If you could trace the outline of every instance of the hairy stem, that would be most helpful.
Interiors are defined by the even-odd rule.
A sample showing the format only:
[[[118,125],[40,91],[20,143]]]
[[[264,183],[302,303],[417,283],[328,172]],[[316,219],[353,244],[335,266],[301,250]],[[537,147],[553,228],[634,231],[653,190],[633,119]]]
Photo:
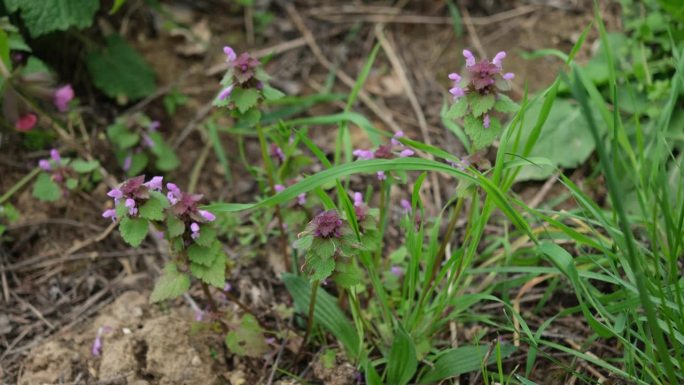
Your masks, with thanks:
[[[208,286],[204,281],[200,281],[202,290],[206,298],[209,305],[210,310],[214,315],[218,315],[218,308]],[[226,333],[229,331],[227,327],[224,323],[223,320],[219,319],[219,323],[223,332]]]
[[[314,280],[311,284],[311,293],[309,307],[308,311],[307,328],[295,360],[296,361],[303,351],[309,337],[313,328],[314,318],[315,304],[317,295],[318,287],[320,283],[320,280]]]

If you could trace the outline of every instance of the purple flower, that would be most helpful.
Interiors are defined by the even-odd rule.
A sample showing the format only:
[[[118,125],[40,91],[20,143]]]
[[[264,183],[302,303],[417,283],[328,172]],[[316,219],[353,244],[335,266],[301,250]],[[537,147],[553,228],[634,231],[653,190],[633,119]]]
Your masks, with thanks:
[[[182,194],[179,188],[175,184],[171,183],[167,183],[167,188],[169,191],[167,194],[167,198],[172,205],[174,205],[179,201],[182,196]]]
[[[223,291],[228,292],[230,292],[232,289],[232,285],[228,282],[226,282],[224,286]]]
[[[120,189],[116,188],[114,188],[107,193],[107,195],[115,200],[115,203],[119,203],[117,202],[123,197],[123,193]]]
[[[297,196],[297,204],[301,206],[304,206],[306,203],[306,193],[302,193]]]
[[[270,148],[270,154],[271,156],[280,160],[280,162],[285,162],[286,157],[284,153],[280,147],[276,144],[275,143],[271,143]]]
[[[56,164],[60,164],[61,160],[61,157],[59,151],[55,149],[52,149],[50,152],[50,156],[52,159]]]
[[[229,46],[224,46],[223,51],[225,53],[226,57],[226,62],[231,62],[236,60],[237,56],[234,50]]]
[[[279,193],[285,190],[285,186],[281,184],[276,184],[274,187],[275,192],[278,193]]]
[[[95,339],[91,347],[91,354],[96,357],[100,356],[102,352],[102,334],[111,330],[111,328],[107,326],[103,326],[99,328],[98,329]]]
[[[324,238],[340,237],[343,221],[335,210],[330,210],[319,213],[312,221],[312,223],[314,228],[313,235],[317,237]]]
[[[47,159],[41,159],[38,164],[41,169],[45,171],[49,171],[53,168],[52,167],[50,163]]]
[[[125,207],[129,208],[128,209],[129,215],[136,215],[138,211],[138,210],[136,207],[136,203],[134,199],[128,198],[127,198],[125,202]]]
[[[409,149],[405,149],[400,152],[399,157],[403,157],[402,158],[413,156],[415,153],[413,150]]]
[[[155,176],[147,182],[143,184],[151,190],[157,191],[161,191],[162,188],[163,178],[162,176]]]
[[[476,60],[474,56],[470,50],[464,49],[462,53],[466,60],[466,67],[471,67],[475,65],[476,64]]]
[[[400,204],[404,211],[404,212],[408,214],[411,213],[412,208],[411,204],[408,200],[404,199],[401,199]]]
[[[158,130],[160,126],[161,125],[159,121],[155,120],[149,123],[148,129],[153,132]]]
[[[377,175],[377,179],[383,181],[381,180],[386,180],[386,176],[384,171],[379,171],[375,174]]]
[[[449,79],[453,81],[455,85],[461,81],[462,79],[462,77],[457,73],[450,73],[448,76]]]
[[[401,267],[394,265],[396,266],[392,266],[390,270],[391,274],[396,275],[394,276],[400,277],[404,275],[404,271]]]
[[[111,218],[112,222],[116,221],[116,210],[112,209],[108,209],[103,212],[102,215],[103,218]]]
[[[455,101],[464,96],[465,96],[465,91],[461,87],[454,87],[449,90],[450,93],[453,97],[454,101]]]
[[[231,94],[234,87],[232,84],[227,87],[221,90],[217,98],[219,100],[225,100],[230,97]]]
[[[199,213],[206,221],[211,222],[215,220],[216,218],[216,216],[212,213],[210,211],[204,210],[199,210]]]
[[[142,133],[143,141],[146,147],[151,148],[155,146],[155,143],[147,133]]]
[[[489,114],[485,114],[483,120],[483,124],[484,128],[489,128],[490,126],[490,119]]]
[[[506,57],[506,53],[503,51],[501,51],[496,54],[491,63],[500,68],[502,67],[502,60]]]
[[[356,149],[358,150],[354,150],[352,154],[361,160],[367,160],[374,159],[375,155],[373,151],[368,150]]]
[[[132,165],[132,155],[130,154],[128,154],[124,160],[122,167],[124,171],[128,171]]]
[[[232,62],[233,70],[233,74],[238,83],[243,84],[247,82],[253,78],[255,74],[255,68],[259,65],[259,61],[252,57],[247,53],[242,53]]]
[[[358,207],[364,205],[363,196],[360,192],[354,192],[353,197],[354,202],[354,206]]]
[[[70,84],[65,85],[65,86],[58,88],[55,92],[53,96],[53,102],[54,104],[60,112],[64,112],[68,110],[68,104],[74,97],[74,92]]]
[[[391,140],[392,145],[397,146],[403,146],[403,144],[398,140],[401,138],[405,136],[403,131],[397,131],[394,135]]]
[[[199,322],[203,321],[205,312],[199,309],[195,311],[194,321]]]
[[[199,238],[200,234],[200,227],[196,222],[192,222],[190,227],[191,231],[191,238],[195,240]]]
[[[516,74],[508,72],[510,73],[505,73],[502,78],[508,81],[512,80],[515,76],[515,75]]]

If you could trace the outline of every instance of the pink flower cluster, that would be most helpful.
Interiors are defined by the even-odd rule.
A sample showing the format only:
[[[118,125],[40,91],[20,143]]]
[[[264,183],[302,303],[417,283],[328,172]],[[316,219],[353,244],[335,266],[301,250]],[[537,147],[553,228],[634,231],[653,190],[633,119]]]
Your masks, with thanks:
[[[391,139],[390,144],[385,144],[380,146],[375,150],[371,150],[357,149],[353,151],[353,155],[357,157],[359,160],[382,159],[391,159],[396,156],[401,158],[413,156],[415,153],[412,149],[408,148],[399,140],[405,136],[404,131],[398,131]],[[376,177],[380,180],[385,180],[386,178],[384,171],[378,171]]]
[[[453,86],[449,91],[456,101],[470,92],[484,95],[497,92],[497,90],[507,90],[509,87],[509,81],[513,79],[515,75],[512,73],[503,73],[502,61],[507,56],[504,51],[497,53],[491,62],[483,58],[478,64],[472,52],[466,49],[462,52],[466,60],[466,71],[464,77],[457,73],[453,73],[449,74],[449,79],[453,82]]]
[[[236,85],[238,85],[243,88],[253,87],[259,89],[263,87],[262,83],[255,79],[256,69],[260,63],[257,59],[251,57],[249,53],[243,53],[238,56],[230,46],[224,46],[223,51],[226,56],[226,61],[229,66],[229,71],[235,81],[221,90],[216,98],[219,100],[227,100],[230,96]]]
[[[209,211],[199,209],[197,204],[203,196],[196,194],[190,194],[182,191],[173,183],[166,183],[167,192],[166,197],[170,205],[168,209],[174,216],[189,224],[191,238],[196,239],[200,237],[200,227],[199,223],[211,222],[215,220],[216,216]],[[150,198],[150,192],[154,191],[162,194],[163,186],[163,176],[156,176],[145,182],[144,175],[130,179],[123,183],[120,187],[111,190],[106,194],[114,200],[115,207],[123,201],[128,215],[134,217],[138,215],[139,207],[147,202]],[[103,212],[102,216],[105,218],[111,218],[114,222],[116,219],[116,209],[108,209]]]

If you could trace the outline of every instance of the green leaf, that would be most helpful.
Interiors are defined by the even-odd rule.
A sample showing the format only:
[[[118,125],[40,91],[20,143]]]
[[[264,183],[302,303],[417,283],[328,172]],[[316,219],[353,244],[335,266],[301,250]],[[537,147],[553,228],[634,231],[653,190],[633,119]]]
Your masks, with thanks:
[[[145,238],[148,232],[149,225],[147,220],[140,218],[132,218],[124,216],[119,226],[120,233],[124,240],[130,245],[134,247],[138,247],[142,242]]]
[[[213,244],[216,239],[216,230],[210,223],[205,225],[200,225],[200,236],[194,242],[202,246],[209,247]]]
[[[248,110],[254,106],[255,106],[259,98],[259,94],[257,90],[253,88],[242,88],[236,87],[232,92],[231,99],[235,104],[239,112],[243,114]]]
[[[171,214],[167,215],[167,234],[169,239],[177,237],[183,234],[185,230],[185,226],[184,222]]]
[[[309,250],[311,247],[313,243],[314,238],[312,235],[309,235],[299,238],[294,242],[293,247],[301,251]]]
[[[73,178],[68,178],[65,183],[65,187],[66,185],[67,189],[72,190],[76,189],[78,186],[78,180]]]
[[[336,247],[335,243],[332,239],[314,238],[310,251],[319,257],[323,259],[328,259],[332,258],[335,253]]]
[[[195,244],[188,247],[187,251],[189,259],[194,263],[209,267],[213,264],[215,260],[217,255],[221,249],[221,244],[215,241],[211,247],[206,247]]]
[[[492,94],[484,95],[474,94],[468,97],[468,101],[470,104],[472,112],[475,117],[479,117],[491,109],[495,104],[495,96]]]
[[[93,171],[99,167],[100,163],[96,160],[91,161],[87,161],[80,159],[74,159],[69,165],[73,170],[79,173],[88,173]]]
[[[265,87],[264,85],[262,92],[265,99],[269,101],[279,100],[285,96],[285,94],[279,90],[268,85],[266,85]]]
[[[118,35],[114,34],[109,36],[106,41],[107,46],[103,49],[89,53],[86,62],[88,70],[95,85],[108,96],[112,98],[126,98],[130,100],[136,100],[151,95],[155,90],[155,75],[153,70],[140,54]]]
[[[406,385],[411,380],[417,369],[418,364],[415,347],[412,339],[403,328],[399,326],[392,343],[387,361],[387,384]]]
[[[62,195],[62,191],[59,185],[53,181],[51,176],[45,172],[41,172],[38,176],[34,185],[33,190],[33,196],[42,201],[46,201],[51,202],[56,201],[60,199]]]
[[[5,0],[5,4],[13,11],[20,7],[22,18],[31,35],[35,37],[54,31],[65,31],[71,27],[82,28],[89,27],[92,23],[93,18],[100,5],[98,0],[51,0],[47,1],[43,0]]]
[[[134,146],[139,143],[140,139],[140,135],[134,132],[131,132],[126,125],[120,122],[116,122],[107,128],[107,135],[110,141],[114,143],[117,148],[121,150],[130,148]]]
[[[154,145],[151,150],[157,158],[155,164],[156,168],[162,171],[172,171],[180,165],[180,161],[172,147],[167,144],[160,133],[156,132],[152,132],[148,134]]]
[[[125,3],[128,0],[115,0],[113,5],[109,12],[110,15],[112,15],[116,13]]]
[[[10,48],[9,39],[7,34],[4,30],[0,29],[0,59],[4,64],[7,69],[11,71],[12,67],[10,60],[9,54],[10,52]]]
[[[458,376],[462,374],[475,371],[480,370],[483,362],[489,351],[490,347],[486,345],[476,345],[474,346],[465,346],[447,350],[439,355],[431,370],[421,377],[419,381],[420,384],[430,384],[437,383],[447,378]],[[514,345],[501,345],[501,354],[503,358],[510,356],[516,349]],[[496,361],[496,354],[490,354],[486,364],[490,365]]]
[[[505,94],[499,94],[495,104],[494,105],[494,109],[499,112],[504,113],[513,113],[519,110],[520,106],[511,99]]]
[[[528,167],[523,168],[517,176],[516,181],[533,180],[545,180],[559,168],[575,168],[585,162],[595,149],[595,144],[588,126],[579,108],[569,100],[557,98],[553,104],[537,141],[529,154],[529,157],[548,158],[554,166]],[[532,132],[537,120],[537,116],[541,114],[542,102],[538,101],[530,106],[526,113],[521,134],[521,143],[525,143]]]
[[[345,348],[350,359],[355,360],[360,354],[361,346],[358,335],[352,323],[338,307],[336,298],[327,293],[323,288],[318,288],[315,304],[314,313],[314,319],[337,338]],[[295,305],[299,312],[307,313],[311,296],[311,286],[307,279],[303,277],[287,273],[282,275],[282,280],[295,301]]]
[[[335,260],[331,257],[327,258],[323,258],[317,255],[307,258],[306,264],[306,268],[309,273],[312,280],[323,280],[330,276],[335,268]]]
[[[139,208],[139,216],[147,219],[156,221],[160,221],[164,219],[164,215],[163,211],[165,207],[163,201],[156,197],[150,196],[152,197]]]
[[[150,302],[155,303],[164,300],[178,297],[184,294],[190,288],[190,277],[186,274],[178,272],[176,265],[171,262],[164,267],[163,273],[156,283],[150,297]]]
[[[363,273],[355,264],[351,263],[336,263],[336,269],[335,282],[339,285],[345,288],[349,288],[353,286],[361,284],[363,281]]]
[[[245,314],[242,319],[240,326],[235,330],[230,331],[226,336],[225,342],[229,350],[238,355],[256,358],[261,358],[269,349],[264,336],[263,331],[255,318],[250,314]]]
[[[486,147],[492,144],[501,130],[501,125],[497,118],[490,118],[490,127],[485,128],[483,124],[482,118],[477,118],[469,115],[464,118],[465,132],[470,137],[474,149],[478,150]]]
[[[445,116],[448,119],[452,120],[463,117],[466,113],[468,108],[468,100],[464,97],[460,97],[456,103],[452,104]]]
[[[219,288],[223,288],[225,284],[225,272],[227,256],[222,252],[218,252],[215,256],[214,260],[210,266],[204,266],[200,264],[191,263],[191,271],[194,276],[209,284]]]

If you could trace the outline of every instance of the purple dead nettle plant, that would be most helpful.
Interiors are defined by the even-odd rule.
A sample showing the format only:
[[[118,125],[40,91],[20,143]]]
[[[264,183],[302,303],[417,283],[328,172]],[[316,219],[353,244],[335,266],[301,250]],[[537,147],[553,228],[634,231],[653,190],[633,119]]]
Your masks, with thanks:
[[[38,160],[39,171],[33,187],[33,196],[42,201],[56,201],[65,196],[71,191],[78,189],[85,190],[91,189],[101,176],[99,172],[99,162],[94,160],[88,161],[78,158],[63,158],[57,149],[52,149],[48,158]]]
[[[143,175],[127,180],[118,187],[111,190],[107,194],[113,201],[113,208],[105,210],[102,216],[119,222],[119,230],[125,241],[135,247],[139,246],[147,235],[150,228],[163,233],[164,237],[169,243],[172,260],[164,267],[164,272],[157,282],[151,296],[151,301],[156,302],[177,297],[185,293],[191,285],[191,279],[196,279],[202,285],[204,294],[210,296],[208,284],[223,290],[225,283],[225,272],[228,260],[221,244],[217,239],[214,224],[216,217],[211,211],[200,209],[199,204],[203,196],[182,191],[175,183],[164,183],[162,176],[156,176],[147,181]],[[209,305],[215,302],[208,298]],[[213,314],[217,309],[210,309]]]
[[[3,91],[3,115],[17,131],[25,132],[30,131],[38,124],[40,108],[36,106],[45,106],[44,112],[64,113],[69,111],[69,106],[75,95],[73,88],[70,84],[56,86],[53,76],[47,72],[24,72],[26,60],[19,58],[13,61],[14,70],[10,73],[1,75],[8,80]]]
[[[460,73],[452,73],[447,77],[454,83],[449,91],[452,96],[454,103],[446,114],[446,118],[455,119],[462,118],[466,133],[470,138],[475,151],[492,144],[502,129],[500,115],[517,111],[518,105],[503,93],[511,89],[511,80],[515,77],[514,73],[503,71],[503,61],[506,56],[504,51],[497,53],[491,61],[483,59],[478,62],[470,50],[463,50],[463,55],[465,59],[465,69]]]
[[[412,149],[408,148],[399,140],[405,136],[404,131],[397,131],[391,139],[389,144],[380,145],[377,149],[373,150],[357,149],[353,151],[353,155],[359,160],[382,159],[391,159],[397,157],[401,157],[401,158],[413,156],[415,153]],[[386,176],[384,171],[378,171],[377,176],[378,180],[385,180]]]

